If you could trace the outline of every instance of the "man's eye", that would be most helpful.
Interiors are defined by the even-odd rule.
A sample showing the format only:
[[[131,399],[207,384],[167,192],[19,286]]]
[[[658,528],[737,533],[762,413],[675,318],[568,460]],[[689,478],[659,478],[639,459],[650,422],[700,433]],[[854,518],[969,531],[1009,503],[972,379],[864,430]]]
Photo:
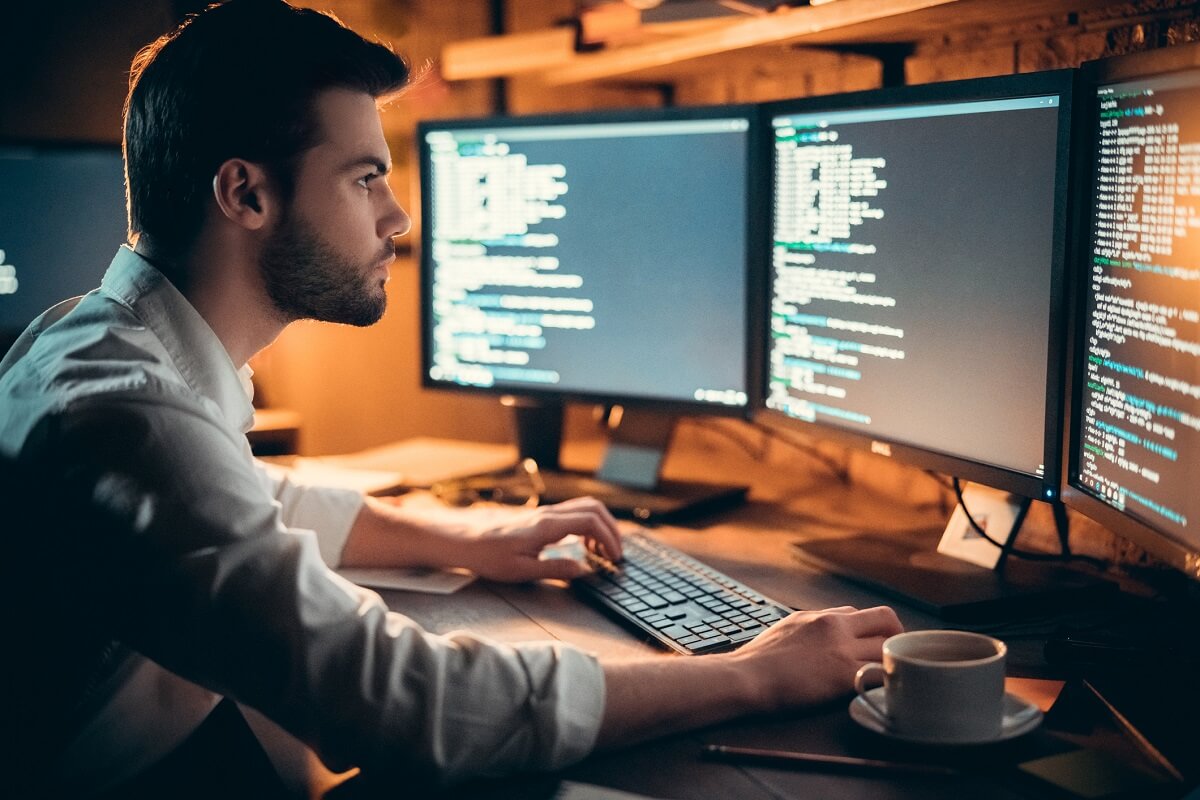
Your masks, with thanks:
[[[361,178],[356,182],[364,188],[370,189],[369,184],[374,180],[380,176],[379,173],[371,173]]]

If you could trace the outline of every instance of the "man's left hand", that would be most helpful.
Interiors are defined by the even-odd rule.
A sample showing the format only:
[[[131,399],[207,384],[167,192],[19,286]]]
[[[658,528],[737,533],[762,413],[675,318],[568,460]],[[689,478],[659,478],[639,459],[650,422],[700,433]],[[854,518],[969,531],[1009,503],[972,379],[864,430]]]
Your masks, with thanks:
[[[570,534],[578,535],[589,549],[610,560],[620,560],[622,550],[617,523],[604,505],[593,498],[576,498],[558,504],[514,512],[499,508],[500,514],[494,515],[480,508],[480,524],[469,541],[464,543],[463,565],[486,579],[510,582],[519,582],[542,579],[558,579],[569,580],[585,573],[588,568],[578,560],[567,558],[541,558],[542,551]]]

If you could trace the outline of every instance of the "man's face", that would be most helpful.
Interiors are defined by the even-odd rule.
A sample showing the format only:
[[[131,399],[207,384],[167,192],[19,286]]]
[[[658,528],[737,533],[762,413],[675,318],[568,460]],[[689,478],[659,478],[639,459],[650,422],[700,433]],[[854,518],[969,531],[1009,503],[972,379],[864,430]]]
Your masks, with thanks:
[[[265,244],[259,261],[268,295],[284,320],[311,319],[365,326],[378,321],[385,309],[388,268],[395,256],[392,238],[408,231],[411,220],[398,205],[385,178],[391,162],[374,100],[368,94],[333,88],[318,95],[315,107],[322,142],[304,153],[295,170],[293,198]]]

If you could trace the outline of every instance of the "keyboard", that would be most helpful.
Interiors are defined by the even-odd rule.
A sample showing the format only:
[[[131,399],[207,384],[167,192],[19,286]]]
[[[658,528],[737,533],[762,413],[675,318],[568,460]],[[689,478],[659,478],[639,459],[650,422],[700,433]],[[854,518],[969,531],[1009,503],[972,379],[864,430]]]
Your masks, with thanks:
[[[587,557],[595,572],[573,582],[572,587],[587,601],[593,603],[672,650],[685,654],[701,654],[729,650],[746,643],[790,613],[789,607],[765,597],[749,587],[688,556],[641,533],[632,533],[622,537],[624,557],[618,565],[590,552]]]

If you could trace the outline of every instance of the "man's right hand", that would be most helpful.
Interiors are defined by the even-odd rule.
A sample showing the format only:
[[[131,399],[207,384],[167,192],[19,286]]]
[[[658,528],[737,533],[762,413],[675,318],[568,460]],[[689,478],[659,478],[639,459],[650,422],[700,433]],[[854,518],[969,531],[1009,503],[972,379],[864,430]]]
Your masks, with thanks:
[[[884,639],[904,630],[892,608],[880,606],[861,610],[849,607],[797,612],[780,622],[732,655],[756,678],[761,694],[758,705],[764,712],[824,703],[853,692],[854,675],[863,664],[881,660]]]

